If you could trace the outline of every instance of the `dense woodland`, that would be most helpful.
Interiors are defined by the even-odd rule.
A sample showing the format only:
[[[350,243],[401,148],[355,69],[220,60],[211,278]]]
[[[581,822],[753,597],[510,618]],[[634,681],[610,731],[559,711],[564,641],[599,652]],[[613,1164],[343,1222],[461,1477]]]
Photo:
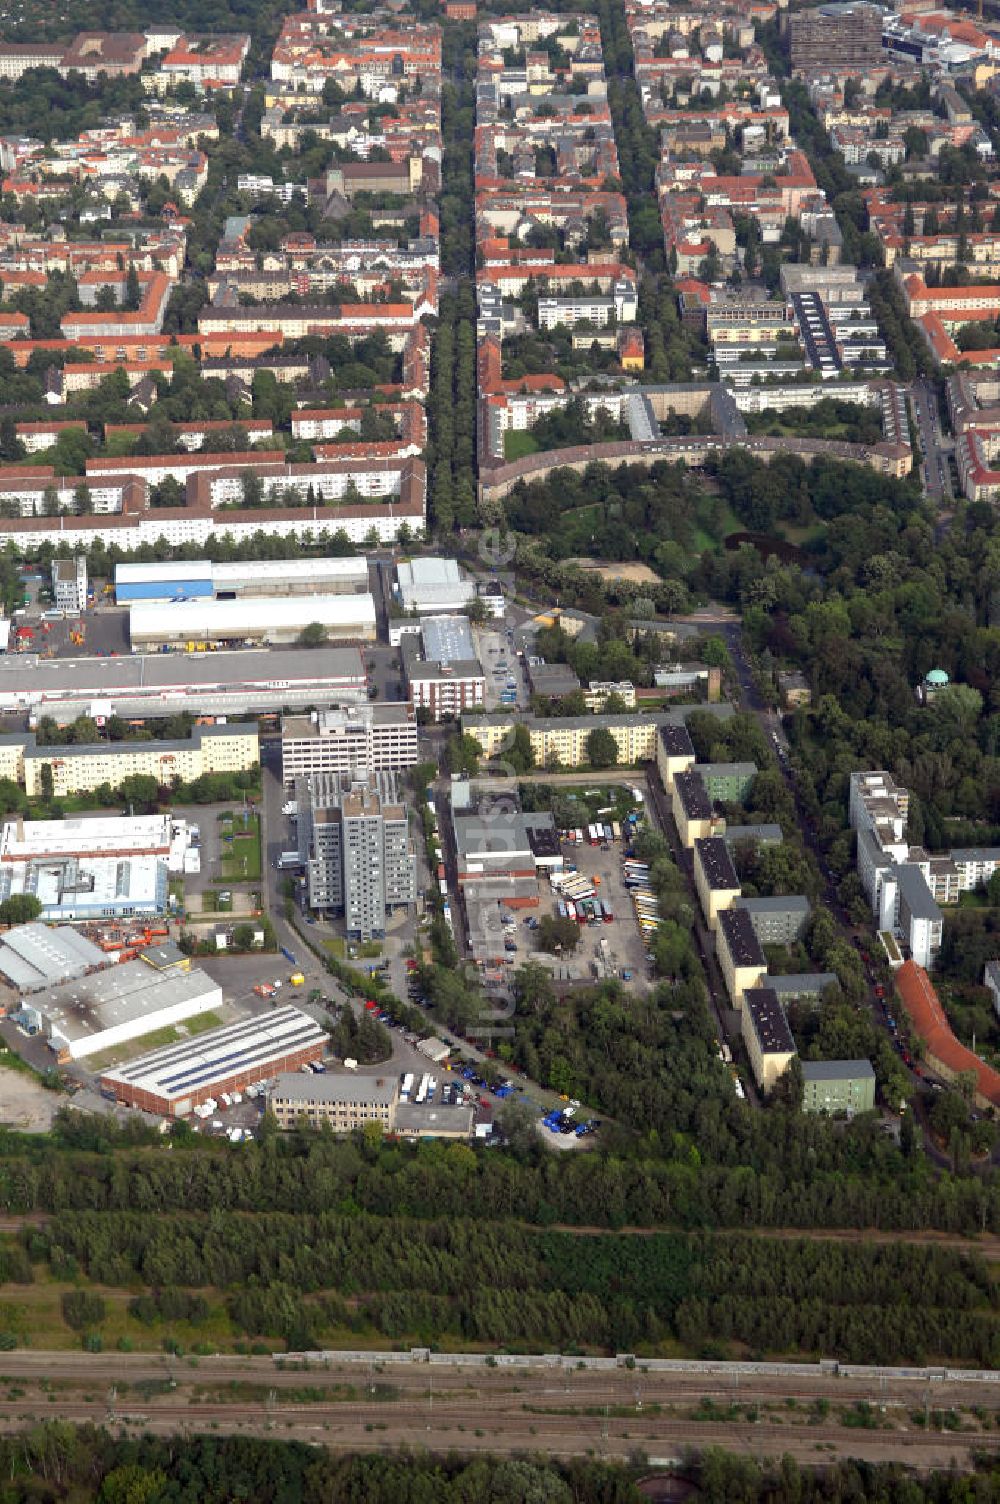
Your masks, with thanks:
[[[651,1472],[638,1456],[629,1466],[582,1458],[563,1461],[533,1456],[505,1458],[405,1451],[371,1456],[334,1455],[299,1442],[196,1435],[179,1440],[145,1436],[134,1440],[115,1438],[101,1428],[46,1422],[0,1442],[1,1504],[230,1504],[233,1499],[252,1499],[255,1504],[415,1504],[642,1504],[647,1495],[636,1484]],[[1000,1495],[1000,1474],[984,1459],[976,1472],[939,1471],[916,1477],[900,1466],[851,1461],[803,1468],[790,1456],[765,1464],[714,1449],[686,1456],[679,1470],[680,1487],[691,1504],[928,1504],[993,1504]]]

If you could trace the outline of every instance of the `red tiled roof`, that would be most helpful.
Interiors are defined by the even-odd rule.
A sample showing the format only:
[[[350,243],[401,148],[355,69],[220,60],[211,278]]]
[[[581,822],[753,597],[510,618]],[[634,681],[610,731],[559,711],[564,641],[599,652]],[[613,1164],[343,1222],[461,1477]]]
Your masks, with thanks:
[[[1000,1073],[984,1063],[954,1036],[940,1000],[926,972],[910,959],[895,974],[895,985],[906,1012],[917,1034],[924,1040],[928,1054],[934,1057],[955,1073],[974,1072],[977,1082],[977,1092],[996,1106],[1000,1106]]]

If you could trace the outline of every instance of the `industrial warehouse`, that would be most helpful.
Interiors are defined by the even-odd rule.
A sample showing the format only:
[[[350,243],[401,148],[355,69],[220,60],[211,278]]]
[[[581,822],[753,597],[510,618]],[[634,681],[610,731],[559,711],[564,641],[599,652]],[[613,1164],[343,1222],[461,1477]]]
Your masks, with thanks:
[[[130,642],[134,652],[183,647],[294,644],[306,628],[316,624],[322,627],[328,640],[375,640],[377,615],[371,593],[353,595],[326,595],[232,599],[200,599],[166,603],[137,600],[131,607],[129,617]]]
[[[114,592],[118,605],[130,605],[136,602],[163,604],[196,600],[235,600],[276,596],[362,594],[368,589],[368,563],[362,556],[224,563],[204,559],[195,561],[120,563],[115,565]]]
[[[0,711],[33,711],[67,725],[84,714],[98,719],[116,714],[126,718],[156,718],[187,710],[200,715],[246,715],[272,713],[283,708],[307,708],[340,697],[365,699],[367,680],[359,647],[340,647],[317,653],[306,649],[278,648],[264,653],[252,650],[226,653],[178,653],[69,659],[45,659],[31,654],[0,658]]]
[[[163,1116],[182,1117],[223,1094],[231,1095],[279,1074],[300,1069],[305,1064],[323,1059],[328,1036],[319,1024],[298,1009],[286,1005],[265,1016],[214,1029],[188,1041],[151,1051],[130,1064],[102,1073],[101,1088],[122,1104]]]
[[[103,969],[65,981],[32,996],[30,1003],[24,1003],[14,1019],[32,1032],[42,1033],[60,1060],[80,1060],[222,1007],[222,989],[199,969],[186,969],[181,964],[161,972],[140,959],[107,965],[109,957],[100,953]]]

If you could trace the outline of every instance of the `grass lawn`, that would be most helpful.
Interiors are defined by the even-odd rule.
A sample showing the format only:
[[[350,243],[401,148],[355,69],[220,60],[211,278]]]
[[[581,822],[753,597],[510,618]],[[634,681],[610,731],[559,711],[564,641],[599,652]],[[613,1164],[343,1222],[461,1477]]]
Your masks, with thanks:
[[[123,1063],[149,1051],[175,1043],[213,1028],[220,1027],[223,1021],[218,1015],[212,1012],[192,1017],[176,1026],[167,1026],[141,1036],[120,1046],[113,1047],[88,1058],[88,1067],[96,1073]]]
[[[241,816],[222,824],[222,873],[225,878],[235,881],[259,881],[261,876],[261,848],[259,815],[253,813],[245,823]]]
[[[539,446],[528,430],[507,430],[504,435],[504,460],[511,461],[538,452]]]
[[[332,956],[336,959],[343,960],[345,956],[345,943],[343,939],[339,937],[332,937],[323,939],[322,944],[323,948]]]

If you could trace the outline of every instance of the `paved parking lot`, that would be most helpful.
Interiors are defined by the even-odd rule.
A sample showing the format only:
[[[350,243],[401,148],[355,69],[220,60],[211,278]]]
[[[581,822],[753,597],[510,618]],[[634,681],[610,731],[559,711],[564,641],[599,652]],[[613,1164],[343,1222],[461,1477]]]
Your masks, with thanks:
[[[523,667],[523,660],[517,656],[513,643],[509,641],[504,628],[480,627],[476,634],[481,663],[484,669],[486,681],[486,708],[491,711],[501,707],[501,695],[509,688],[516,689],[518,706],[525,707],[529,704],[530,698]]]
[[[35,633],[30,651],[49,654],[58,658],[73,658],[115,655],[127,657],[130,653],[128,626],[128,613],[114,608],[87,611],[81,616],[45,616],[45,612],[52,613],[52,607],[29,607],[24,622]],[[82,619],[84,629],[83,645],[70,642],[70,631],[76,629]]]
[[[611,843],[607,851],[587,844],[580,845],[563,842],[562,849],[567,868],[575,865],[581,875],[598,879],[597,896],[610,904],[615,919],[609,924],[587,924],[581,928],[580,944],[558,969],[558,975],[567,980],[594,979],[594,963],[599,954],[602,940],[608,940],[610,964],[618,972],[631,971],[630,986],[643,988],[649,980],[649,963],[628,892],[622,881],[621,871],[624,843]],[[559,895],[551,889],[546,878],[541,876],[539,883],[540,905],[531,915],[515,914],[516,924],[507,928],[507,940],[516,943],[516,951],[507,951],[514,969],[531,957],[539,958],[528,919],[558,914]]]

